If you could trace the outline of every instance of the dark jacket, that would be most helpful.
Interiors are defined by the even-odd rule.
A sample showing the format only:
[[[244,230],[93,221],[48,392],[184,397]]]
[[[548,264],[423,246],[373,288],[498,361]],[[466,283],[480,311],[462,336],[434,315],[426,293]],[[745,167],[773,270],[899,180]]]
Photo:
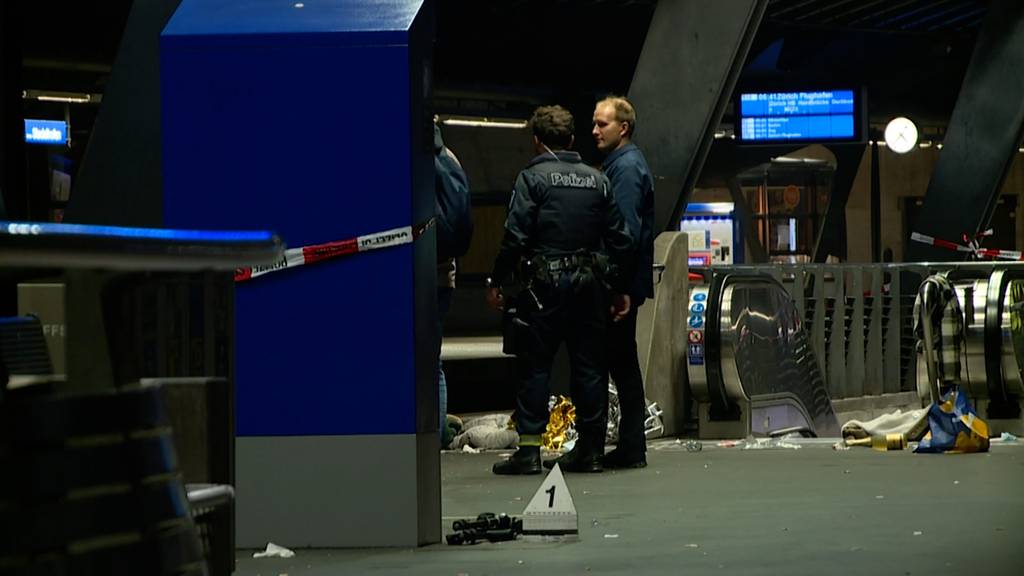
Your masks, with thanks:
[[[653,179],[643,154],[634,144],[630,143],[617,149],[608,155],[602,166],[611,183],[613,193],[625,220],[630,234],[634,238],[633,253],[634,260],[632,264],[633,274],[628,291],[634,306],[639,306],[645,298],[653,298],[653,244],[654,200]]]
[[[618,266],[628,265],[633,244],[622,215],[611,192],[608,179],[598,171],[582,163],[578,153],[568,150],[536,156],[518,176],[514,187],[505,226],[505,232],[492,277],[497,284],[508,284],[520,259],[538,255],[549,257],[565,256],[581,252],[604,253]],[[627,278],[613,278],[608,279],[617,291],[625,290]]]
[[[437,251],[438,262],[462,256],[468,251],[473,233],[471,200],[467,175],[452,153],[444,147],[439,128],[435,124],[435,153],[434,157],[435,177],[435,200]]]

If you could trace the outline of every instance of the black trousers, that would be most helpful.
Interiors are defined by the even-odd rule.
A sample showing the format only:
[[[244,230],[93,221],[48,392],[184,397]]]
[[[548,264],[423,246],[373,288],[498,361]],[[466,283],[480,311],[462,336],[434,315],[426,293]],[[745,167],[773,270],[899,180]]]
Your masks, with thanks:
[[[538,436],[544,432],[549,418],[548,404],[550,395],[549,380],[554,357],[561,343],[565,341],[570,359],[571,377],[570,388],[576,416],[575,426],[580,436],[581,445],[602,449],[607,423],[607,333],[609,322],[610,297],[603,285],[594,280],[580,287],[573,287],[571,271],[553,274],[552,285],[534,289],[543,309],[528,305],[532,298],[525,294],[520,296],[520,318],[527,326],[520,326],[517,338],[517,364],[520,380],[516,406],[517,430],[521,436]],[[522,312],[522,306],[529,306],[528,311]]]
[[[646,439],[644,431],[644,424],[647,415],[644,388],[637,353],[636,334],[637,309],[641,301],[632,306],[628,315],[619,322],[610,324],[608,339],[608,352],[609,372],[617,388],[620,408],[619,440],[617,445],[619,449],[631,454],[643,454],[646,450]]]

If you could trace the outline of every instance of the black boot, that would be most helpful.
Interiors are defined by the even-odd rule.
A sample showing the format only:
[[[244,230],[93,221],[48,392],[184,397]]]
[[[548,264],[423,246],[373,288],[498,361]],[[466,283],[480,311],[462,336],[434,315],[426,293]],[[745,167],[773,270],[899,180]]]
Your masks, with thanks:
[[[500,475],[527,475],[540,474],[542,471],[541,465],[540,446],[522,446],[506,461],[495,463],[492,468],[492,473]]]
[[[544,467],[551,469],[557,463],[562,471],[567,472],[592,473],[604,472],[601,460],[601,454],[581,439],[579,439],[573,449],[567,453],[556,459],[544,462]]]
[[[621,448],[617,448],[606,454],[602,459],[602,463],[605,468],[614,469],[630,469],[643,468],[647,466],[645,452],[637,450],[631,451]]]

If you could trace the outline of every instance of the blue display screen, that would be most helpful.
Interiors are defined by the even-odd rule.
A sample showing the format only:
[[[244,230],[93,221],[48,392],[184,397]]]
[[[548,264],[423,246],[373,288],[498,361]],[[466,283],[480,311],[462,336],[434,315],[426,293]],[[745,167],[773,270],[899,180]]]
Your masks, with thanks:
[[[127,240],[149,240],[214,243],[270,242],[274,237],[273,233],[266,231],[220,231],[164,229],[91,225],[28,222],[0,221],[0,236],[8,235],[15,236],[54,236],[108,238]]]
[[[67,124],[63,121],[39,120],[25,119],[25,142],[36,144],[65,144],[67,141]]]
[[[830,91],[751,93],[740,94],[739,140],[747,142],[771,142],[799,140],[814,141],[853,140],[858,138],[856,97],[854,90],[834,90]]]

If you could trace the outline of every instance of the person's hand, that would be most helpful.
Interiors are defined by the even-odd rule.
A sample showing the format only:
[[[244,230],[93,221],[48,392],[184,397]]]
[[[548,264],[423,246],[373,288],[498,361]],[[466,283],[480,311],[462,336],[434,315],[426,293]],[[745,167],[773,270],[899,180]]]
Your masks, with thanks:
[[[613,301],[610,310],[613,322],[619,322],[628,315],[631,307],[631,300],[629,295],[623,294],[615,294],[613,297]]]
[[[504,307],[504,298],[502,290],[500,287],[492,287],[486,289],[486,300],[489,305],[496,310],[503,311]]]

